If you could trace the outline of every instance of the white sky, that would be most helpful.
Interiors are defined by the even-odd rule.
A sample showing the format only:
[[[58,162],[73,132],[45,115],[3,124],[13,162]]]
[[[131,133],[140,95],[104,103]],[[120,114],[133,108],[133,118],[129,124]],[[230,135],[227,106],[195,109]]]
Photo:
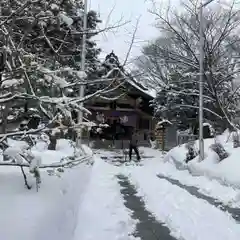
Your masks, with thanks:
[[[106,25],[112,25],[117,22],[123,17],[123,22],[127,21],[131,21],[131,22],[119,28],[114,30],[114,32],[108,32],[103,34],[97,37],[98,44],[102,49],[103,53],[101,54],[104,56],[109,53],[113,50],[117,54],[121,61],[124,61],[129,48],[129,43],[131,40],[131,36],[134,30],[134,26],[136,26],[137,19],[140,17],[140,20],[136,36],[136,42],[131,52],[129,60],[141,54],[141,47],[145,42],[154,38],[158,35],[157,30],[153,27],[154,17],[147,10],[152,6],[148,1],[144,0],[88,0],[91,2],[89,4],[91,9],[95,10],[100,13],[100,17],[103,22],[102,28],[104,27],[111,11],[114,7],[114,9],[110,16],[110,22]]]
[[[128,59],[129,63],[133,59],[141,54],[141,50],[142,46],[159,35],[158,31],[153,27],[154,20],[154,16],[147,11],[152,8],[151,0],[88,0],[90,8],[96,11],[100,14],[100,18],[104,23],[99,27],[103,29],[106,25],[110,26],[119,21],[123,16],[123,21],[131,21],[131,22],[117,29],[114,29],[114,33],[112,32],[107,32],[98,36],[97,37],[98,44],[102,49],[102,53],[101,57],[104,57],[113,50],[117,54],[121,61],[125,60],[129,47],[129,43],[131,40],[131,36],[133,32],[136,25],[137,19],[141,16],[136,36],[136,42],[133,47],[131,51],[130,57]],[[158,8],[163,10],[165,6],[169,6],[170,3],[171,8],[175,8],[177,10],[181,9],[181,1],[188,1],[186,0],[155,0],[158,4]],[[231,0],[215,0],[217,5],[219,2],[224,3]],[[110,14],[110,18],[108,22],[108,20]],[[204,2],[208,0],[203,0]]]

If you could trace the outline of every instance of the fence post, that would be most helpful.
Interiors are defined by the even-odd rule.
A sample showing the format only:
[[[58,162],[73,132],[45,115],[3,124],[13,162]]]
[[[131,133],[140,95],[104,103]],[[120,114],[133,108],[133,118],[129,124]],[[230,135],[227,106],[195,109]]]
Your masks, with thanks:
[[[176,136],[176,141],[178,147],[179,145],[179,131],[177,131]]]
[[[197,135],[189,134],[185,133],[177,132],[177,144],[178,146],[182,144],[186,143],[190,141],[193,141],[197,139]]]

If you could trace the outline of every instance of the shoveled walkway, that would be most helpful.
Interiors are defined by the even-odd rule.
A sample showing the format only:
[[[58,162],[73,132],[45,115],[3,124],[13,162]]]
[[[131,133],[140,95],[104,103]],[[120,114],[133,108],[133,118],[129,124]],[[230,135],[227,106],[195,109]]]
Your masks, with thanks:
[[[161,223],[157,221],[153,215],[148,211],[146,210],[145,205],[141,198],[136,195],[136,191],[134,187],[129,181],[127,177],[123,175],[118,175],[119,183],[122,187],[121,192],[123,196],[125,201],[125,205],[128,209],[132,210],[132,218],[138,220],[137,226],[136,227],[136,231],[134,235],[136,237],[140,237],[141,240],[175,240],[175,238],[170,235],[170,232],[168,228]]]
[[[240,208],[235,208],[228,206],[213,198],[202,193],[200,193],[198,188],[194,186],[188,186],[183,184],[179,181],[170,177],[159,174],[156,176],[161,179],[164,179],[172,184],[177,186],[187,191],[192,195],[196,196],[197,198],[202,199],[206,201],[212,205],[219,208],[223,211],[230,213],[235,220],[239,222],[240,222]]]

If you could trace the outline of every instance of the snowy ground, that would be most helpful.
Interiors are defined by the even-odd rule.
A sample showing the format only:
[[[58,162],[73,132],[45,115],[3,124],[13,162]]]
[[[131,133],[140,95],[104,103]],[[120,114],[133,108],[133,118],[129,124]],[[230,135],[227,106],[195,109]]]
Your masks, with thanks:
[[[157,178],[153,171],[135,169],[130,172],[130,179],[137,187],[139,195],[142,196],[146,204],[147,209],[155,214],[156,218],[160,221],[165,223],[171,231],[172,235],[177,239],[210,239],[238,239],[240,232],[240,226],[237,225],[235,221],[228,213],[224,212],[212,205],[201,199],[197,198],[181,188],[172,184],[168,181]],[[160,168],[158,172],[162,172]],[[144,173],[144,178],[142,177]]]
[[[176,161],[172,160],[171,155],[180,158],[184,156],[183,151],[177,152],[177,148],[164,156],[160,151],[147,148],[142,148],[140,152],[143,157],[141,164],[131,163],[124,163],[123,152],[98,151],[94,156],[94,166],[82,164],[77,168],[65,171],[61,177],[51,176],[43,172],[43,182],[39,192],[25,189],[21,173],[18,168],[1,168],[0,180],[1,198],[0,235],[2,240],[50,240],[54,239],[63,240],[131,240],[135,239],[148,240],[162,239],[167,240],[179,239],[184,240],[238,240],[240,235],[240,226],[238,222],[240,218],[240,190],[208,176],[193,176],[185,166],[179,170],[176,165]],[[66,142],[60,141],[56,152],[46,150],[43,146],[39,145],[34,150],[36,154],[41,154],[47,163],[71,153],[72,149]]]
[[[81,196],[87,186],[91,172],[91,165],[82,164],[73,169],[66,169],[65,172],[58,176],[49,176],[45,170],[41,171],[42,179],[42,183],[38,193],[34,187],[30,190],[26,189],[24,185],[24,181],[19,167],[0,167],[0,190],[1,194],[0,215],[0,239],[5,240],[15,240],[19,239],[30,240],[45,240],[56,239],[61,240],[72,239],[77,219],[77,213]],[[44,144],[40,144],[34,149],[33,153],[41,155],[44,163],[58,162],[63,157],[72,154],[73,150],[66,140],[61,140],[57,146],[57,151],[49,151],[45,149]],[[26,171],[29,183],[34,186],[34,182],[32,176]],[[17,142],[11,142],[12,145]]]
[[[145,148],[141,152],[150,157],[143,160],[141,165],[134,164],[129,163],[116,165],[114,155],[120,155],[118,153],[103,151],[96,155],[96,163],[94,169],[91,182],[83,200],[79,214],[79,223],[76,233],[76,239],[86,240],[95,239],[116,239],[121,240],[134,239],[133,235],[137,235],[142,239],[162,239],[160,235],[151,238],[135,234],[140,225],[144,228],[144,222],[149,220],[140,218],[136,220],[136,214],[128,209],[129,203],[123,205],[123,197],[118,193],[122,192],[120,186],[117,181],[119,175],[124,176],[136,190],[136,195],[142,199],[147,212],[152,214],[159,223],[169,229],[169,236],[163,239],[208,240],[223,240],[227,239],[232,240],[239,239],[240,227],[236,219],[240,219],[239,216],[234,216],[219,205],[220,204],[231,207],[233,213],[240,214],[238,207],[240,202],[237,199],[239,191],[229,186],[221,185],[218,181],[210,179],[206,177],[194,177],[187,170],[179,171],[172,162],[164,161],[164,157],[159,151]],[[205,196],[209,196],[218,201],[218,205],[213,202],[209,202],[202,198],[197,196],[181,187],[176,185],[165,179],[159,178],[158,174],[176,179],[184,185],[189,185],[196,186]],[[138,210],[141,211],[140,204]],[[154,231],[154,228],[148,231]]]
[[[93,166],[92,178],[89,185],[88,190],[84,196],[79,213],[78,224],[75,234],[75,240],[104,240],[108,239],[115,240],[124,240],[131,239],[131,235],[128,239],[128,235],[134,231],[135,221],[130,217],[131,213],[129,209],[125,208],[122,195],[121,197],[120,188],[116,176],[116,168],[97,157],[96,156],[94,167]]]

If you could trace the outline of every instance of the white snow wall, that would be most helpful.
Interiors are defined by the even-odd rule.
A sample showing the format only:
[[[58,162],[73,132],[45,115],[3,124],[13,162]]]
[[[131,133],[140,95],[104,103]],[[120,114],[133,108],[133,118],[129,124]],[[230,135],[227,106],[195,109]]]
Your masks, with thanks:
[[[74,235],[74,231],[77,223],[78,211],[79,207],[81,203],[81,199],[85,192],[91,176],[92,165],[80,164],[77,168],[71,169],[67,174],[67,176],[62,179],[63,184],[60,190],[61,192],[61,197],[55,200],[50,209],[49,208],[44,221],[39,225],[37,230],[36,235],[33,240],[50,240],[54,239],[59,240],[71,240]]]

